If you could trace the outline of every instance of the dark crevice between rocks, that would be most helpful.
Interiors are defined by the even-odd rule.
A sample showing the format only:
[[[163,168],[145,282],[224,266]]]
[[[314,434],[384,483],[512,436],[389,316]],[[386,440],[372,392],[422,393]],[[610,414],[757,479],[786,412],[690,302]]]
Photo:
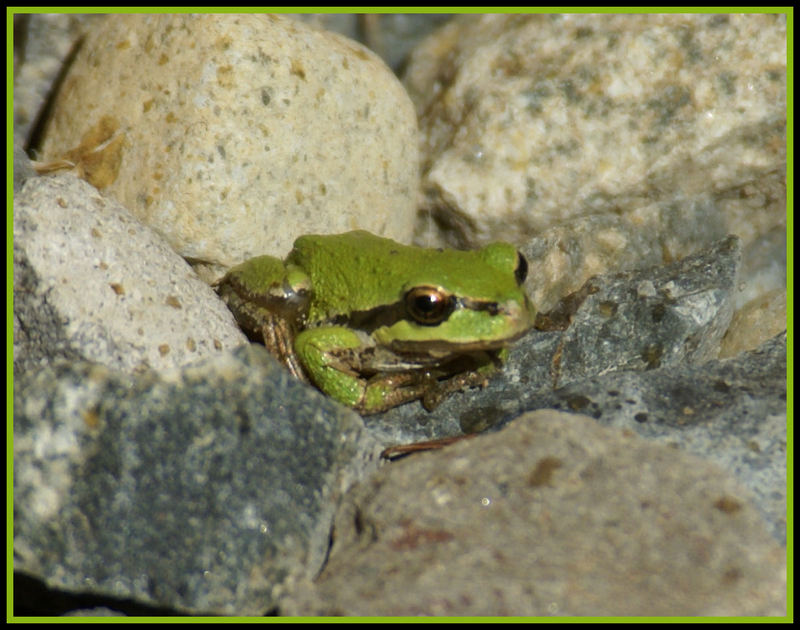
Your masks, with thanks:
[[[62,616],[75,611],[89,611],[93,609],[107,609],[123,616],[144,616],[148,617],[191,616],[172,608],[149,605],[133,600],[95,594],[79,593],[50,588],[41,581],[21,572],[14,572],[14,583],[13,615],[17,617],[38,616]],[[274,608],[264,613],[264,616],[276,616],[279,612]],[[203,616],[215,616],[212,612]]]
[[[32,158],[36,159],[41,148],[53,111],[56,98],[71,66],[84,42],[84,37],[82,36],[76,40],[65,59],[31,128],[24,147],[25,153]]]
[[[133,600],[85,593],[76,593],[50,588],[40,580],[20,572],[14,572],[14,584],[13,615],[18,616],[60,616],[75,610],[85,610],[97,608],[106,608],[127,616],[185,616],[185,614],[172,609],[146,605]]]

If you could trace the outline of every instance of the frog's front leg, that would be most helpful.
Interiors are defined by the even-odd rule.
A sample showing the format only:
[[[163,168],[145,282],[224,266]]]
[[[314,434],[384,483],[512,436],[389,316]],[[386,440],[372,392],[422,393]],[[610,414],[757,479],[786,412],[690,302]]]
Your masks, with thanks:
[[[293,336],[291,326],[285,318],[271,313],[267,313],[261,326],[260,331],[265,346],[271,354],[280,360],[294,377],[303,382],[308,382],[293,347]]]
[[[306,372],[319,389],[331,397],[363,414],[377,413],[412,400],[421,398],[435,379],[417,372],[400,372],[379,374],[367,379],[359,371],[359,367],[367,361],[375,348],[367,342],[354,330],[344,327],[332,326],[305,330],[295,338],[295,352],[302,362]]]

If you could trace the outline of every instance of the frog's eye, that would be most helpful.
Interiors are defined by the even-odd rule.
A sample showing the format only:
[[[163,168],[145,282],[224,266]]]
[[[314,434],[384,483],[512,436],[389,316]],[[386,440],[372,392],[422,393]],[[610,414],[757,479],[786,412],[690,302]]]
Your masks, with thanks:
[[[520,285],[524,282],[527,277],[528,271],[528,263],[525,257],[519,252],[517,252],[517,265],[515,269],[515,277],[518,285]]]
[[[419,286],[411,289],[405,294],[405,304],[407,313],[417,322],[424,325],[436,325],[447,319],[454,309],[457,302],[453,296],[439,288],[431,286]]]

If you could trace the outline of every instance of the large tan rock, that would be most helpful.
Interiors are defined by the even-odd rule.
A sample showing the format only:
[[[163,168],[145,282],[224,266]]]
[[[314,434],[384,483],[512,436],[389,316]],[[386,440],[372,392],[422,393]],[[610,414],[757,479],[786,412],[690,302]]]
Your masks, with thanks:
[[[768,203],[770,196],[782,197],[785,171],[786,73],[786,16],[762,14],[716,15],[692,14],[578,15],[470,15],[455,19],[426,40],[413,53],[403,80],[417,109],[422,135],[422,180],[427,206],[451,225],[462,226],[465,240],[472,242],[501,237],[521,243],[529,236],[591,214],[626,218],[643,208],[646,216],[630,216],[633,225],[665,239],[663,246],[671,256],[685,255],[689,239],[699,230],[711,241],[733,232],[746,242],[785,220],[785,206]],[[770,189],[749,192],[747,183],[774,182]],[[625,248],[623,230],[612,238]]]
[[[261,253],[286,254],[296,236],[310,232],[336,232],[360,227],[400,240],[410,239],[417,196],[417,127],[413,108],[401,85],[376,55],[349,39],[278,16],[260,15],[109,15],[89,32],[59,95],[43,149],[43,159],[69,158],[85,178],[126,205],[138,218],[156,228],[182,256],[227,266]]]

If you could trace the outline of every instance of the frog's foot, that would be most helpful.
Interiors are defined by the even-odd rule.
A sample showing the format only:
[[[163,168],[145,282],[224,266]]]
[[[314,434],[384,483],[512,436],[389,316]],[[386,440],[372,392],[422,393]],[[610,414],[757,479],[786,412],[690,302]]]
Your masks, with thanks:
[[[424,398],[430,389],[438,387],[436,379],[430,374],[426,372],[407,372],[403,373],[377,375],[366,381],[362,381],[364,387],[362,399],[356,407],[357,411],[363,415],[378,413],[399,405],[419,399]]]
[[[468,387],[485,386],[488,381],[488,377],[494,370],[490,368],[460,373],[445,380],[439,380],[429,372],[420,371],[377,376],[367,381],[361,404],[356,407],[361,414],[377,413],[414,400],[421,399],[424,408],[428,411],[432,411],[451,395]]]
[[[465,389],[469,387],[484,387],[488,382],[488,377],[492,370],[475,370],[468,372],[460,373],[446,380],[437,382],[435,386],[427,389],[422,397],[422,403],[426,410],[432,411],[448,397],[454,393]]]
[[[454,373],[449,369],[443,373],[441,368],[380,372],[368,377],[364,375],[364,364],[374,353],[374,347],[365,343],[363,337],[347,327],[322,327],[303,331],[295,339],[294,348],[302,363],[303,368],[315,385],[326,394],[364,415],[379,413],[408,402],[420,399],[427,410],[432,410],[452,393],[471,386],[483,386],[496,367],[493,360],[473,370],[466,369]]]

